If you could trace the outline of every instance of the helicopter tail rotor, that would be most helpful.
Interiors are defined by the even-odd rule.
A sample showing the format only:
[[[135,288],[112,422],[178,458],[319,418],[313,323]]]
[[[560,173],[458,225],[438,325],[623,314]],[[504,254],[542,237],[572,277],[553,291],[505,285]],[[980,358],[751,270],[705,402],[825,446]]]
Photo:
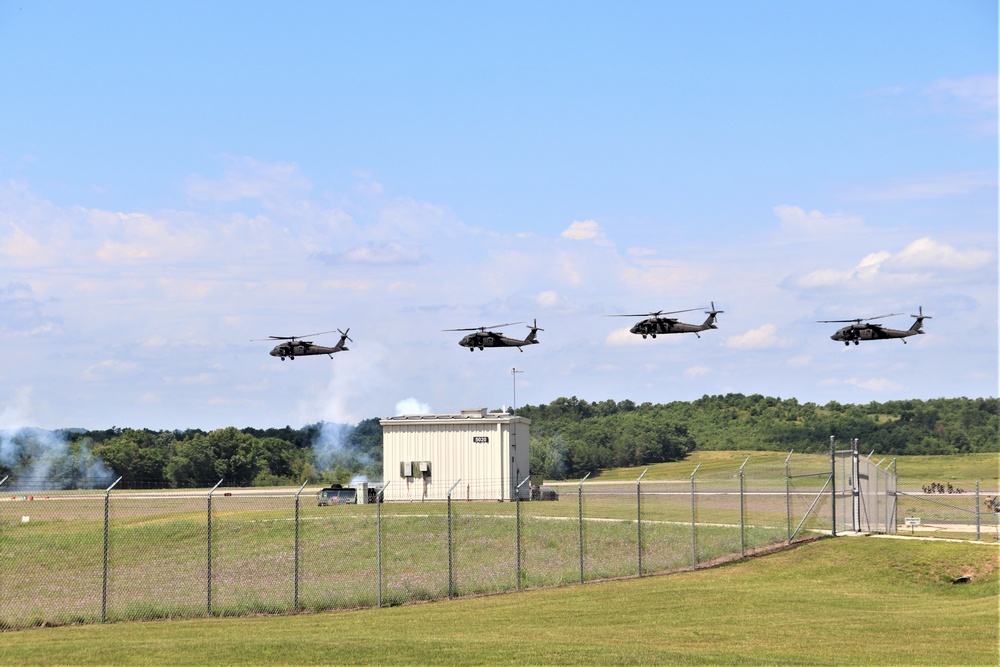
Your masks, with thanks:
[[[530,331],[528,335],[524,340],[527,342],[534,344],[539,342],[536,336],[538,331],[544,331],[544,329],[539,328],[537,325],[537,319],[533,319],[533,324],[529,326]]]
[[[932,317],[923,315],[922,310],[922,306],[920,306],[918,310],[919,315],[911,315],[911,317],[917,318],[909,330],[918,333],[924,333],[921,327],[924,319],[932,319]]]

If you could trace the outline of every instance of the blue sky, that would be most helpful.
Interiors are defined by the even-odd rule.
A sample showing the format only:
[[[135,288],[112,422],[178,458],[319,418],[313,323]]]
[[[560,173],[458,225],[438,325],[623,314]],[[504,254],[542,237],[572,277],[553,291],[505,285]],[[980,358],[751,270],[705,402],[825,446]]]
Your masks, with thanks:
[[[0,4],[0,428],[292,426],[323,420],[347,422],[404,411],[511,405],[516,366],[518,403],[545,403],[559,396],[661,402],[735,391],[819,402],[997,395],[997,6],[993,2],[769,3],[21,3]],[[629,321],[604,315],[709,306],[722,308],[718,331],[643,341],[626,333]],[[843,348],[817,320],[904,313],[883,323],[906,329],[919,305],[931,316],[924,336]],[[538,347],[468,354],[445,329],[536,319],[543,328]],[[279,362],[257,338],[309,333],[351,327],[350,352]]]

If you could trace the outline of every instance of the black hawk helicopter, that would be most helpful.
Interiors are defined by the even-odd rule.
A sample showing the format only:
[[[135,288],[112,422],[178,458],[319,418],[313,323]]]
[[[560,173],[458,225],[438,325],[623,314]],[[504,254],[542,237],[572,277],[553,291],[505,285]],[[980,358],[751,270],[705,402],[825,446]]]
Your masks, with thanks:
[[[853,323],[844,327],[831,336],[832,340],[844,342],[847,346],[852,342],[856,345],[863,340],[901,339],[904,344],[906,343],[905,337],[926,333],[921,328],[924,319],[931,319],[931,316],[924,316],[920,306],[918,315],[911,315],[916,320],[908,330],[899,330],[887,328],[879,324],[871,324],[872,320],[901,315],[900,313],[891,313],[868,318],[859,318],[853,319],[817,321],[821,323]]]
[[[646,317],[630,328],[631,333],[641,335],[644,339],[648,336],[655,338],[659,334],[693,333],[700,338],[699,332],[711,329],[717,329],[716,316],[724,311],[716,310],[712,301],[711,309],[704,312],[710,316],[700,325],[680,322],[677,318],[663,317],[669,315],[700,310],[700,308],[672,311],[658,311],[649,313],[633,314],[609,315],[611,317]]]
[[[470,352],[476,349],[483,350],[487,347],[516,347],[523,353],[522,346],[540,343],[536,337],[537,331],[545,331],[537,326],[537,320],[534,320],[533,325],[529,326],[530,331],[526,338],[520,339],[508,337],[488,329],[506,327],[523,322],[510,323],[471,328],[449,329],[442,331],[471,331],[475,332],[466,335],[459,341],[459,345],[470,348]]]
[[[290,337],[284,336],[270,336],[266,339],[255,339],[259,340],[274,340],[287,341],[277,345],[270,351],[270,355],[278,357],[283,361],[287,358],[294,360],[296,356],[303,356],[327,354],[332,358],[333,353],[349,350],[345,345],[345,341],[354,341],[348,337],[349,327],[346,331],[335,330]],[[341,338],[335,346],[331,347],[316,345],[312,341],[300,340],[307,336],[317,336],[332,333],[335,331],[341,334]]]

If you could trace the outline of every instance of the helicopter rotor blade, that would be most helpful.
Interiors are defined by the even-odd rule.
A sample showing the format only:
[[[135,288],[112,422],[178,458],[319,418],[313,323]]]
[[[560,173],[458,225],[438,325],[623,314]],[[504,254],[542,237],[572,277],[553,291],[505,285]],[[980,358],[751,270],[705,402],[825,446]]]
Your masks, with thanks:
[[[658,311],[635,314],[617,314],[605,315],[609,317],[659,317],[662,315],[669,315],[688,312],[691,312],[699,310],[703,310],[704,307],[672,311]]]
[[[302,338],[312,336],[317,336],[336,332],[340,332],[336,328],[335,330],[313,333],[305,334],[294,338]]]
[[[332,331],[327,331],[294,336],[269,336],[265,339],[252,339],[252,341],[286,340],[295,341],[311,336],[317,336],[332,333],[340,330],[330,330]]]
[[[485,331],[489,329],[499,328],[518,324],[522,324],[524,322],[512,322],[514,323],[509,323],[467,328],[446,329],[441,331]]]
[[[869,317],[837,320],[822,320],[816,322],[825,323],[852,323],[850,322],[858,323],[895,316],[901,315],[899,313],[890,313]]]
[[[337,331],[347,340],[353,343],[354,341],[348,335],[350,328],[349,328],[345,331],[341,331],[338,329]]]

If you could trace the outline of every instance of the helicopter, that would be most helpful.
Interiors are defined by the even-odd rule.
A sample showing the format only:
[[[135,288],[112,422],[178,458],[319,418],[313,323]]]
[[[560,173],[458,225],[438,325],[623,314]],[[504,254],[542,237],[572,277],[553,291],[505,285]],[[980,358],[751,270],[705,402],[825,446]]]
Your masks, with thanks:
[[[640,335],[645,339],[648,335],[655,339],[658,334],[693,333],[700,338],[699,332],[711,329],[717,329],[716,316],[724,311],[716,310],[712,301],[711,309],[704,312],[710,316],[700,325],[680,322],[677,318],[663,317],[665,315],[669,315],[700,310],[700,308],[672,311],[658,311],[649,313],[633,314],[609,315],[611,317],[646,317],[630,328],[631,333]]]
[[[536,337],[536,333],[544,330],[537,327],[537,320],[534,320],[533,325],[529,326],[530,331],[526,338],[520,339],[508,337],[488,329],[504,327],[523,323],[518,322],[471,328],[447,329],[442,331],[471,331],[475,332],[466,335],[459,341],[459,345],[470,348],[470,353],[477,348],[482,351],[487,347],[516,347],[523,353],[522,346],[540,343]]]
[[[348,337],[349,327],[346,331],[334,330],[342,335],[336,346],[330,347],[316,345],[311,341],[301,340],[307,336],[317,336],[331,333],[335,331],[328,331],[309,334],[302,336],[270,336],[265,339],[255,339],[259,340],[274,340],[287,341],[277,345],[270,351],[269,355],[279,357],[283,362],[287,358],[294,360],[296,356],[304,356],[326,354],[332,358],[333,353],[349,350],[345,345],[345,341],[354,341]]]
[[[908,330],[899,330],[887,328],[879,324],[871,324],[872,320],[901,315],[901,313],[891,313],[868,318],[859,318],[853,319],[817,321],[821,323],[842,323],[849,322],[853,324],[843,327],[831,336],[831,340],[840,341],[849,346],[852,341],[856,346],[862,340],[901,339],[904,344],[906,343],[905,337],[926,333],[921,328],[924,319],[931,319],[931,316],[924,316],[920,305],[918,315],[911,315],[916,320]]]

